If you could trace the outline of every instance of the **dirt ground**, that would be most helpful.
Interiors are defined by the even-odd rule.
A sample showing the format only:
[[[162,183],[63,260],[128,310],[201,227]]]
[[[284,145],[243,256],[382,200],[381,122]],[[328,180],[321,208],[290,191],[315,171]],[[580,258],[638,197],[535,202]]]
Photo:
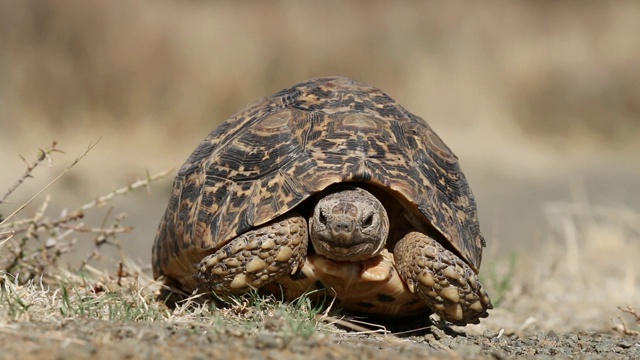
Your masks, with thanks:
[[[436,358],[449,359],[498,359],[515,357],[540,359],[563,358],[596,359],[631,359],[640,358],[640,339],[636,336],[622,336],[590,331],[581,331],[570,333],[542,332],[525,336],[501,334],[487,331],[480,335],[469,335],[461,331],[449,329],[444,331],[433,326],[416,334],[397,336],[354,335],[349,333],[326,335],[319,334],[306,338],[296,337],[288,339],[276,334],[265,333],[251,338],[237,336],[231,333],[219,333],[213,329],[201,327],[177,327],[169,324],[129,323],[118,323],[98,321],[76,321],[71,320],[58,323],[26,323],[2,328],[0,336],[3,350],[0,359],[171,359],[175,358],[196,359],[385,359],[397,357],[412,359]]]

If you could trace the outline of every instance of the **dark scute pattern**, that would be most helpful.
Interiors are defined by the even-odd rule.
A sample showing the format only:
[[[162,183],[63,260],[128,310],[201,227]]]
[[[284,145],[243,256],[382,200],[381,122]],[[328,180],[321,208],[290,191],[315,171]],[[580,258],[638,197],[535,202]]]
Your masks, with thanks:
[[[307,278],[306,274],[302,271],[300,270],[294,273],[295,274],[290,275],[290,278],[294,280],[302,280]]]
[[[476,270],[480,264],[483,241],[478,224],[475,201],[455,156],[423,119],[408,112],[380,90],[340,76],[308,80],[251,104],[213,130],[189,157],[177,175],[167,210],[158,230],[153,250],[154,275],[186,276],[183,264],[196,262],[209,252],[250,229],[274,219],[295,207],[306,199],[334,183],[359,181],[389,188],[391,193],[405,198],[404,204],[413,204],[426,226],[437,230],[453,250],[457,252]]]
[[[376,306],[372,303],[366,302],[359,302],[355,304],[357,305],[364,308],[372,308]]]
[[[383,302],[388,302],[390,303],[395,302],[396,299],[392,296],[387,294],[379,293],[381,294],[377,294],[377,297],[378,301]]]
[[[315,282],[315,286],[317,290],[322,290],[326,289],[326,288],[323,283],[320,280],[316,280]]]

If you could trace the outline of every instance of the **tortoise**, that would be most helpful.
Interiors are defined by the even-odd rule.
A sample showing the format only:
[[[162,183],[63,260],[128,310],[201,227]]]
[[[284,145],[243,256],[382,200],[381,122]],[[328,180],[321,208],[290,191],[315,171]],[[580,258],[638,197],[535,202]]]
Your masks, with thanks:
[[[228,296],[256,289],[282,294],[288,301],[308,292],[328,294],[342,308],[348,311],[393,317],[411,316],[430,311],[445,321],[458,325],[478,323],[493,306],[477,275],[485,242],[480,232],[475,200],[456,157],[423,119],[407,111],[379,89],[344,77],[323,77],[302,82],[249,105],[214,129],[190,155],[177,174],[166,212],[159,226],[152,251],[153,275],[170,286],[185,291]]]

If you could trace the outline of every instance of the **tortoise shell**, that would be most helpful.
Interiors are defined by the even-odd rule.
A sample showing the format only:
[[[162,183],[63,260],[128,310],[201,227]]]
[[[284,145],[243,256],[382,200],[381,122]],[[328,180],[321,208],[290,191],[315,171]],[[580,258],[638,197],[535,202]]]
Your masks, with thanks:
[[[275,219],[293,209],[333,184],[353,182],[380,189],[394,197],[405,209],[404,215],[415,228],[431,231],[443,245],[459,256],[477,272],[480,265],[484,240],[480,233],[475,201],[455,155],[423,119],[407,111],[379,89],[342,77],[323,77],[298,84],[251,104],[221,124],[205,138],[181,167],[175,179],[167,210],[160,224],[152,251],[154,277],[164,277],[169,281],[177,281],[185,290],[193,290],[197,285],[193,277],[195,263],[246,231]]]

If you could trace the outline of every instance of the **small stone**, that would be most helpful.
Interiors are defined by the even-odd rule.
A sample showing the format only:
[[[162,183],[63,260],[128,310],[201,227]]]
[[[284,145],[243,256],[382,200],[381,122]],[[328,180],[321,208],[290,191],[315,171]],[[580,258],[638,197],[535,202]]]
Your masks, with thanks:
[[[498,335],[494,332],[490,330],[485,330],[482,335],[484,337],[488,339],[490,339]]]
[[[274,335],[268,334],[261,334],[256,337],[254,341],[256,348],[263,349],[278,348],[282,346],[282,340],[278,337]]]
[[[634,346],[634,342],[626,340],[622,340],[624,341],[620,341],[617,345],[619,345],[617,346],[624,349],[628,349]]]

